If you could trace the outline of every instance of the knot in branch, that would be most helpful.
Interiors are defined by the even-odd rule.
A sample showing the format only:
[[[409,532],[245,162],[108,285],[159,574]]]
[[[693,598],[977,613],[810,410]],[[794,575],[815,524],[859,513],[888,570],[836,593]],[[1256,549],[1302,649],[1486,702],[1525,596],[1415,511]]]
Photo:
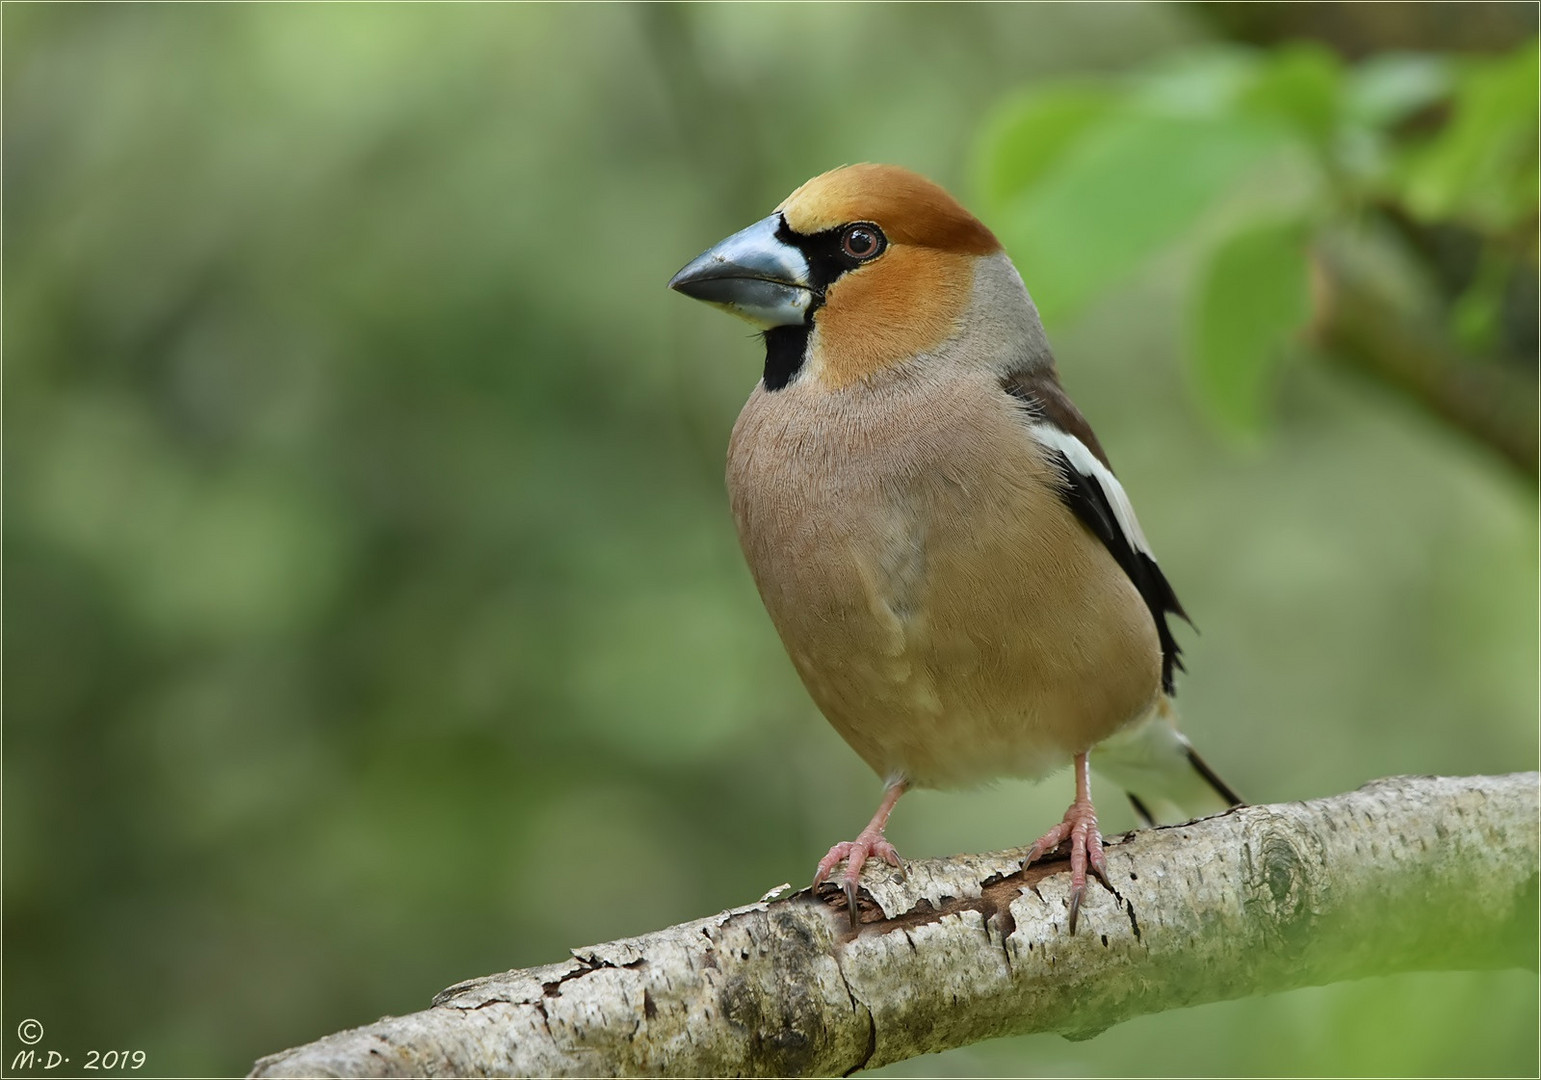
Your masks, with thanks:
[[[1329,899],[1323,847],[1315,834],[1288,816],[1255,807],[1247,813],[1242,850],[1244,903],[1247,915],[1256,922],[1268,940],[1292,953],[1303,949],[1311,935],[1318,914],[1326,908]]]

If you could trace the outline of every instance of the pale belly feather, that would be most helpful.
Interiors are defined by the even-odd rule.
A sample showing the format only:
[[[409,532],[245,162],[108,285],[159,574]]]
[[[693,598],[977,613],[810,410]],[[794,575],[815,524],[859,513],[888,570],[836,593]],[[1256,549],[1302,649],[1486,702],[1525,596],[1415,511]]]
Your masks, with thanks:
[[[861,393],[836,397],[818,390],[755,391],[735,428],[727,477],[740,539],[765,605],[810,695],[837,730],[879,775],[934,787],[966,786],[1001,776],[1039,777],[1143,714],[1159,693],[1160,653],[1154,623],[1134,588],[1098,541],[1058,503],[1052,466],[1041,457],[1009,403],[981,411],[981,387],[932,385],[915,388],[925,408],[908,414],[891,386],[880,409],[865,410]]]

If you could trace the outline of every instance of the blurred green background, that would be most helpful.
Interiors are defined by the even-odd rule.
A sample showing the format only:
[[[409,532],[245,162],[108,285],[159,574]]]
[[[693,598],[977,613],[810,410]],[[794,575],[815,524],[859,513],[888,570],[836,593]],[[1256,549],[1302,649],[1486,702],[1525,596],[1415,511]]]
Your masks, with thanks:
[[[819,854],[867,820],[880,786],[806,700],[742,567],[720,480],[727,434],[761,358],[745,327],[664,290],[672,271],[816,173],[849,160],[897,161],[943,181],[1000,231],[1044,305],[1065,381],[1100,433],[1201,636],[1185,636],[1184,723],[1213,765],[1256,802],[1325,796],[1387,774],[1508,772],[1537,765],[1533,5],[558,6],[5,5],[5,411],[4,1048],[31,1016],[58,1050],[145,1049],[152,1074],[240,1073],[259,1055],[426,1003],[451,982],[714,912],[809,875]],[[1147,1017],[1075,1045],[1051,1036],[1001,1040],[893,1067],[892,1074],[1536,1074],[1537,977],[1510,972],[1382,978]],[[905,799],[889,833],[910,857],[1020,845],[1058,818],[1070,794],[1066,777]],[[1378,348],[1321,313],[1338,265],[1390,299],[1375,311],[1415,341],[1447,341],[1478,406],[1457,417]],[[1110,832],[1133,822],[1111,794],[1101,804]]]

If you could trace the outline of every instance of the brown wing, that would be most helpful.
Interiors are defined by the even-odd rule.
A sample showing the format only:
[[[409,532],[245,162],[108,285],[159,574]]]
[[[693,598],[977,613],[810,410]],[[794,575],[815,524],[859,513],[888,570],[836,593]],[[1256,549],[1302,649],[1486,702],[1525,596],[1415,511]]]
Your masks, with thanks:
[[[1098,537],[1135,586],[1153,617],[1163,652],[1163,688],[1169,695],[1175,691],[1174,672],[1182,668],[1181,651],[1167,622],[1169,613],[1189,619],[1144,540],[1123,489],[1113,474],[1107,458],[1092,429],[1060,385],[1051,367],[1034,372],[1013,374],[1002,379],[1002,388],[1022,405],[1037,431],[1032,432],[1058,464],[1064,479],[1058,493],[1062,502]]]
[[[1098,461],[1111,471],[1111,465],[1093,430],[1060,384],[1055,369],[1051,366],[1037,371],[1011,373],[1002,379],[1002,388],[1047,422],[1072,435],[1088,448]]]

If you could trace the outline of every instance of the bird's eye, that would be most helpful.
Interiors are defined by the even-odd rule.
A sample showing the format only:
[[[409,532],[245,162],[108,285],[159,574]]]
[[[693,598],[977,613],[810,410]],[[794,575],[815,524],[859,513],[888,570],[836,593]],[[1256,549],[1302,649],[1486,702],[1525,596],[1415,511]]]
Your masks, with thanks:
[[[882,253],[886,245],[886,239],[880,229],[870,224],[860,223],[846,227],[841,236],[842,251],[848,256],[859,261],[869,260]]]

